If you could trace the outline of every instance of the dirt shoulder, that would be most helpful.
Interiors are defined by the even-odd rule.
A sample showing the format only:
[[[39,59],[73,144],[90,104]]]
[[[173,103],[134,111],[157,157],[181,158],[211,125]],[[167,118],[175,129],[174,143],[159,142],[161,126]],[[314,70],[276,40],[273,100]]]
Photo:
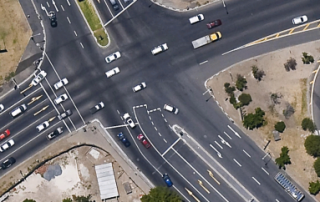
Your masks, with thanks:
[[[305,139],[310,133],[302,130],[301,125],[302,118],[311,117],[308,109],[309,105],[309,97],[310,81],[314,76],[313,71],[319,66],[316,63],[307,65],[302,63],[302,52],[306,52],[312,55],[315,59],[319,58],[320,52],[320,41],[316,41],[276,51],[235,64],[226,70],[208,80],[207,87],[212,89],[216,100],[227,114],[232,118],[242,131],[248,135],[259,147],[263,149],[269,140],[271,141],[266,150],[271,153],[273,159],[278,158],[283,146],[289,147],[289,155],[293,164],[286,166],[286,172],[308,191],[309,181],[315,181],[318,179],[313,167],[315,159],[307,154],[305,150],[304,143]],[[228,82],[234,87],[238,73],[247,79],[247,88],[243,92],[251,95],[252,101],[248,106],[244,107],[244,112],[249,113],[254,113],[254,109],[259,107],[266,112],[265,118],[267,125],[258,129],[248,130],[244,128],[238,111],[230,104],[228,97],[224,89],[224,83]],[[284,121],[286,125],[285,131],[280,135],[281,141],[274,141],[272,132],[277,121]],[[291,57],[297,60],[297,69],[287,72],[284,67],[284,63]],[[251,69],[253,65],[264,71],[265,75],[260,82],[253,77]],[[295,110],[294,114],[288,119],[284,117],[283,111],[289,103]],[[282,96],[279,100],[280,103],[273,106],[270,98],[272,93],[277,93]],[[316,199],[320,200],[319,195]]]

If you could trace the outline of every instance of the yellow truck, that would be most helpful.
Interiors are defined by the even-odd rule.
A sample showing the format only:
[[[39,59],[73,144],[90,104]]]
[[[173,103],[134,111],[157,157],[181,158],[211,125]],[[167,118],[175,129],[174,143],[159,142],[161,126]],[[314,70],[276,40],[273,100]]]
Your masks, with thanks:
[[[219,40],[222,36],[220,32],[216,32],[216,33],[211,34],[200,38],[196,40],[192,41],[192,44],[194,48],[195,49],[210,43],[215,41]]]

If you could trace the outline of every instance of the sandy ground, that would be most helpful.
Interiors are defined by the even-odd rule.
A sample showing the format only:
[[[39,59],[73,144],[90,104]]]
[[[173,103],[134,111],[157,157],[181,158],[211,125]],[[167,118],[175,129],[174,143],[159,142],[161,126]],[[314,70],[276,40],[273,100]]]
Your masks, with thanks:
[[[313,70],[319,65],[315,63],[308,65],[303,64],[301,58],[304,51],[314,56],[315,60],[319,58],[320,52],[319,47],[320,41],[316,41],[288,48],[250,59],[246,61],[236,64],[218,75],[209,80],[208,84],[212,89],[216,99],[220,104],[224,110],[247,135],[254,140],[259,147],[263,149],[269,139],[271,142],[267,148],[266,151],[271,153],[273,159],[278,158],[283,146],[288,146],[292,164],[287,166],[287,172],[308,191],[309,182],[318,179],[313,168],[314,158],[307,154],[304,147],[304,140],[311,133],[301,130],[301,120],[306,117],[311,117],[308,111],[309,104],[308,93],[310,79],[314,77]],[[224,92],[224,83],[229,82],[234,87],[237,73],[243,75],[247,80],[247,89],[242,92],[250,94],[253,101],[246,107],[244,107],[244,112],[249,113],[253,113],[255,108],[259,107],[266,112],[267,125],[258,129],[252,130],[246,130],[242,125],[238,111],[225,99],[229,96]],[[281,135],[281,140],[276,142],[273,139],[272,131],[276,122],[284,121],[287,127]],[[251,72],[251,67],[255,65],[266,73],[265,77],[259,82],[254,78]],[[297,63],[296,70],[287,72],[284,67],[284,64],[290,57],[295,58]],[[283,115],[283,111],[287,102],[295,109],[295,113],[287,120]],[[279,103],[272,108],[270,97],[271,93],[278,93],[282,95]]]
[[[0,86],[5,81],[5,77],[10,73],[15,71],[28,43],[31,35],[32,35],[31,30],[21,7],[18,0],[1,0],[0,3],[0,50],[7,49],[8,52],[0,53]]]
[[[114,171],[119,194],[120,196],[118,200],[114,199],[106,200],[109,202],[124,202],[128,201],[133,202],[138,202],[140,196],[144,193],[133,183],[132,183],[127,175],[117,163],[109,154],[97,149],[85,146],[71,151],[54,159],[38,170],[37,174],[33,174],[27,178],[27,180],[20,184],[14,191],[10,193],[10,196],[7,202],[13,202],[22,201],[27,198],[37,200],[35,201],[57,202],[69,197],[72,198],[72,195],[82,196],[81,195],[87,196],[89,194],[93,196],[90,200],[101,201],[99,191],[94,165],[99,165],[105,163],[113,163]],[[62,167],[62,174],[48,181],[41,176],[45,172],[47,165],[58,164]],[[128,181],[134,193],[127,195],[125,192],[123,184]]]

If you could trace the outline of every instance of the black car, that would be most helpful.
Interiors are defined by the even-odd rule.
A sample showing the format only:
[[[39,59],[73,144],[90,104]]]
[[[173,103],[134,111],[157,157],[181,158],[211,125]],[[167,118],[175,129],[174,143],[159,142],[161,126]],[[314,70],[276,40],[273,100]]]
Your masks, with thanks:
[[[72,111],[70,110],[71,109],[67,110],[61,114],[59,116],[58,114],[58,119],[61,120],[66,118],[72,115]]]
[[[8,168],[16,162],[15,158],[11,157],[2,162],[0,166],[2,168],[0,169],[4,169]]]
[[[51,24],[52,27],[56,27],[57,26],[57,22],[56,15],[54,11],[50,11],[49,14],[49,16]]]

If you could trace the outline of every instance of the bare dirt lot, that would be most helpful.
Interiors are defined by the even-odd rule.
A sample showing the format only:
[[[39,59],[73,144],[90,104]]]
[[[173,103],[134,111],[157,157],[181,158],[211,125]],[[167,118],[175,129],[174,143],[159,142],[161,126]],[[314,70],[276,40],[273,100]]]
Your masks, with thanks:
[[[30,38],[31,34],[31,30],[29,26],[23,11],[18,0],[1,0],[0,3],[0,50],[7,50],[7,52],[0,52],[0,85],[13,76],[21,57],[24,52]]]
[[[313,79],[314,74],[312,72],[319,66],[316,63],[307,65],[301,62],[302,52],[306,52],[310,54],[317,60],[320,54],[320,41],[317,41],[280,50],[239,63],[209,80],[207,85],[212,89],[216,99],[220,104],[224,110],[247,135],[254,140],[260,148],[264,148],[268,140],[272,140],[266,150],[271,153],[273,159],[278,158],[283,146],[289,147],[289,155],[293,164],[286,166],[286,171],[308,191],[309,181],[316,181],[317,177],[313,168],[313,164],[315,159],[307,154],[304,147],[304,140],[310,133],[302,130],[301,125],[302,118],[310,117],[308,110],[309,105],[308,100],[309,79]],[[267,125],[258,129],[248,130],[244,128],[238,111],[225,99],[229,96],[225,92],[224,87],[224,83],[229,82],[234,87],[238,73],[247,79],[247,89],[242,92],[251,94],[252,102],[247,106],[243,108],[246,113],[254,113],[254,109],[259,107],[266,112],[265,118]],[[275,123],[279,121],[284,121],[286,125],[286,130],[280,135],[282,140],[274,142],[272,133]],[[291,57],[297,60],[297,69],[287,72],[284,67],[284,63]],[[259,69],[264,71],[265,75],[260,82],[253,77],[251,68],[255,64]],[[282,113],[288,103],[294,108],[295,112],[290,118],[286,119]],[[280,103],[272,107],[270,97],[272,93],[276,93],[281,94]]]

